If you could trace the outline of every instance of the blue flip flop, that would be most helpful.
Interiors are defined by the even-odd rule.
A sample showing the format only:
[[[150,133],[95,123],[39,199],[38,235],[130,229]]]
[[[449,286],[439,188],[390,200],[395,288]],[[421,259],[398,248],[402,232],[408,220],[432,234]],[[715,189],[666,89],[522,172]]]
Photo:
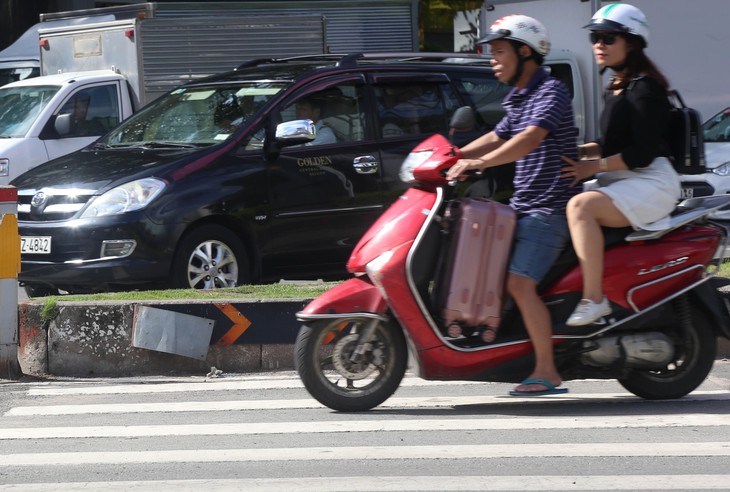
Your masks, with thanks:
[[[547,389],[540,391],[520,391],[514,390],[509,392],[509,395],[514,396],[519,396],[524,397],[551,395],[568,393],[568,388],[558,388],[550,382],[543,379],[535,379],[529,378],[522,381],[520,385],[538,384],[543,386]]]

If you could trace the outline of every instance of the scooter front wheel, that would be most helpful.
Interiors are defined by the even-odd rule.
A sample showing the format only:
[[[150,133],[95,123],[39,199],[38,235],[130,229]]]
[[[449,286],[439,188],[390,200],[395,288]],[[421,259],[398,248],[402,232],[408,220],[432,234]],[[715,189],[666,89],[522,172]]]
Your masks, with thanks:
[[[301,327],[295,345],[295,362],[298,373],[309,393],[322,404],[337,411],[351,412],[368,410],[382,403],[394,393],[403,378],[407,365],[407,348],[403,333],[395,323],[382,321],[333,319],[313,322]],[[375,326],[366,326],[373,322]],[[359,353],[354,355],[359,346]]]

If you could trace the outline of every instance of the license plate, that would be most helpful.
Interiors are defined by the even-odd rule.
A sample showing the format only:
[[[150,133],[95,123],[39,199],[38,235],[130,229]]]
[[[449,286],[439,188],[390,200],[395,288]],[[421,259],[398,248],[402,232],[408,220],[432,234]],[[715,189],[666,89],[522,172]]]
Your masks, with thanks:
[[[21,237],[21,253],[34,254],[51,254],[51,244],[52,240],[51,236],[27,236],[25,237]]]
[[[694,189],[692,188],[682,188],[681,193],[681,199],[690,199],[694,197]]]

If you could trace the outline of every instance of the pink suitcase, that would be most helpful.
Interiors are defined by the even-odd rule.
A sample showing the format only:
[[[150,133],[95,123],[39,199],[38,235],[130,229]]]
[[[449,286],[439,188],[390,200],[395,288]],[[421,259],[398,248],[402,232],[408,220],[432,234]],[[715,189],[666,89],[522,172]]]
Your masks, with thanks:
[[[482,198],[463,199],[456,213],[451,246],[447,257],[442,287],[442,313],[448,336],[453,337],[480,331],[485,342],[492,342],[501,320],[504,297],[505,279],[517,216],[510,206]]]

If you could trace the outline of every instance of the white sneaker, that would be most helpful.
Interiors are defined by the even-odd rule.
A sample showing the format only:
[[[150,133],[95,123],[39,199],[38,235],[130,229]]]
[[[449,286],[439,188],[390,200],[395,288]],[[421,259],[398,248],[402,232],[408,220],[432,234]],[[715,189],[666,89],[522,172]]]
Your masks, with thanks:
[[[566,326],[581,326],[590,324],[595,322],[604,316],[609,315],[612,311],[605,295],[600,303],[596,303],[589,299],[582,299],[578,304],[573,312],[566,322]]]

